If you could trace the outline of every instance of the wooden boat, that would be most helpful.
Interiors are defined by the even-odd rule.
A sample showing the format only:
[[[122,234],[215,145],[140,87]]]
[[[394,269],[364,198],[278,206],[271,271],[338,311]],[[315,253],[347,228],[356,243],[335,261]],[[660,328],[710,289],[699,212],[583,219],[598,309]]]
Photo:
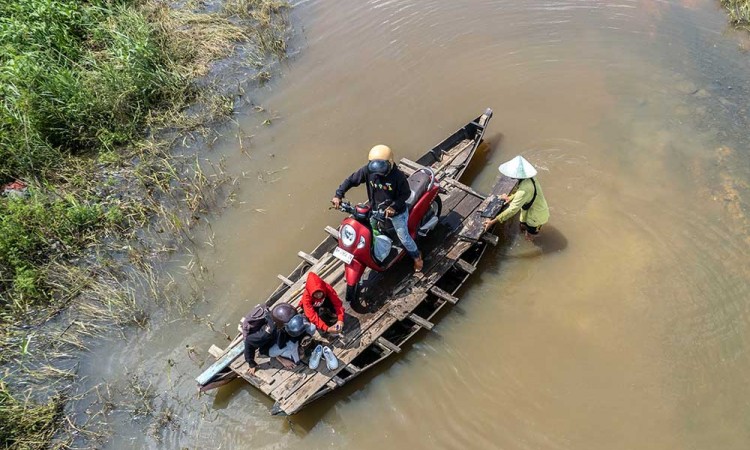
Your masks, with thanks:
[[[208,351],[218,360],[195,379],[201,391],[216,388],[240,377],[276,401],[270,413],[282,415],[294,414],[310,403],[336,389],[388,357],[401,352],[402,345],[422,329],[433,329],[432,319],[446,305],[460,301],[453,295],[474,271],[488,244],[496,245],[498,237],[483,231],[481,213],[491,216],[498,214],[503,205],[498,196],[510,192],[516,181],[501,176],[489,196],[485,196],[458,181],[468,166],[480,143],[492,114],[489,108],[484,114],[469,122],[414,162],[403,158],[398,167],[408,175],[424,167],[432,168],[441,185],[443,208],[439,226],[420,245],[426,262],[421,275],[415,275],[407,262],[403,265],[397,265],[383,275],[368,270],[362,295],[375,311],[359,314],[346,305],[344,337],[327,340],[325,336],[314,337],[330,346],[339,361],[339,368],[330,372],[322,361],[318,370],[312,370],[303,362],[291,370],[284,369],[276,360],[261,356],[255,359],[260,364],[253,375],[246,373],[247,365],[243,357],[244,345],[241,333],[224,349],[214,346]],[[268,307],[284,301],[298,308],[308,273],[312,271],[334,287],[343,300],[346,287],[343,263],[332,255],[338,241],[338,230],[330,226],[325,228],[328,235],[311,253],[299,252],[301,263],[287,276],[277,275],[281,282],[266,300]]]

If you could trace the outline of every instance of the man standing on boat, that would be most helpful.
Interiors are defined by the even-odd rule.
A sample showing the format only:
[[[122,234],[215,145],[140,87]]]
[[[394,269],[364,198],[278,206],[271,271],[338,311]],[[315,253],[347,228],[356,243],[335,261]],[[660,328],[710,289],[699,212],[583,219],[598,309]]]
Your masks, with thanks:
[[[343,304],[336,292],[331,285],[322,280],[316,273],[310,272],[307,277],[305,289],[301,301],[305,316],[315,327],[323,332],[327,332],[331,334],[340,334],[343,330],[345,312]]]
[[[547,223],[549,216],[549,209],[540,185],[533,177],[538,173],[531,163],[519,155],[499,166],[499,171],[504,175],[519,181],[510,195],[501,194],[501,199],[510,205],[494,219],[485,219],[484,224],[485,232],[496,223],[502,223],[516,215],[520,210],[520,227],[527,240],[532,240],[537,235],[543,224]]]
[[[399,238],[407,252],[414,260],[414,270],[419,273],[423,267],[423,260],[415,242],[408,232],[408,211],[406,202],[410,196],[411,192],[406,175],[395,166],[392,150],[386,145],[376,145],[370,151],[368,157],[368,164],[356,171],[341,183],[331,201],[335,208],[339,208],[342,199],[350,188],[366,183],[369,202],[372,208],[385,208],[385,216],[390,219]]]

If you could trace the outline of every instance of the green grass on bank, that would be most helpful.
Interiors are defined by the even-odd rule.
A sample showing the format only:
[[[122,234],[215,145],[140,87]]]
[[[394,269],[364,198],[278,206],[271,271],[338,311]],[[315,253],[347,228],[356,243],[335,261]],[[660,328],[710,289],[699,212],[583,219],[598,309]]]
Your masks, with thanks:
[[[135,6],[133,0],[92,0],[88,1],[64,0],[22,0],[0,3],[0,96],[3,105],[0,120],[0,179],[46,177],[61,161],[64,155],[112,148],[133,140],[151,110],[161,105],[174,103],[175,98],[185,94],[186,86],[185,78],[171,68],[170,55],[166,53],[159,32]]]
[[[144,140],[145,129],[166,126],[199,126],[202,118],[181,116],[180,112],[200,96],[214,114],[232,112],[225,99],[199,92],[191,81],[207,72],[211,61],[227,54],[238,40],[252,40],[262,51],[279,56],[285,51],[283,30],[275,19],[287,4],[279,0],[229,0],[223,12],[196,12],[201,3],[189,0],[179,9],[172,9],[166,0],[18,0],[0,3],[0,185],[19,179],[32,186],[30,197],[14,201],[0,196],[0,319],[49,301],[55,294],[45,282],[44,267],[51,260],[71,257],[96,236],[118,221],[116,208],[86,191],[86,169],[71,175],[84,160],[112,162],[131,155],[135,144]],[[83,181],[69,184],[70,178]],[[242,27],[232,18],[244,21]]]
[[[731,22],[735,25],[750,30],[750,0],[721,0],[722,5],[726,8],[729,14]]]
[[[189,79],[176,69],[164,32],[151,17],[157,9],[145,10],[134,0],[17,0],[0,3],[0,185],[20,178],[31,186],[24,198],[0,197],[0,326],[4,328],[0,361],[17,357],[18,351],[10,347],[14,341],[8,329],[24,323],[35,323],[49,316],[43,310],[70,297],[64,287],[53,282],[50,271],[53,264],[78,254],[108,227],[121,221],[121,210],[108,208],[60,178],[60,172],[76,171],[77,157],[115,151],[119,147],[138,139],[149,117],[157,110],[182,105],[189,99]],[[3,448],[46,448],[61,423],[62,405],[57,396],[41,402],[22,393],[13,394],[3,382],[0,386],[0,440]]]
[[[75,170],[81,155],[115,154],[118,148],[139,139],[145,124],[156,110],[183,106],[190,95],[189,79],[182,75],[170,52],[169,38],[156,20],[158,8],[147,9],[134,0],[19,0],[12,2],[0,2],[0,184],[20,178],[31,186],[27,197],[19,199],[0,198],[0,323],[9,323],[29,317],[34,308],[62,295],[51,287],[45,272],[48,263],[76,255],[102,230],[117,221],[118,211],[98,204],[102,199],[93,198],[61,179],[60,173]],[[85,186],[86,172],[78,174]]]
[[[50,302],[51,290],[45,285],[47,265],[53,252],[57,258],[73,255],[95,239],[97,230],[110,225],[116,225],[122,219],[120,210],[112,208],[107,210],[97,203],[81,204],[72,194],[62,197],[45,195],[32,188],[27,198],[11,198],[0,202],[0,265],[3,276],[0,287],[6,294],[6,301],[0,317],[0,323],[11,323],[15,317],[27,314],[36,304]]]

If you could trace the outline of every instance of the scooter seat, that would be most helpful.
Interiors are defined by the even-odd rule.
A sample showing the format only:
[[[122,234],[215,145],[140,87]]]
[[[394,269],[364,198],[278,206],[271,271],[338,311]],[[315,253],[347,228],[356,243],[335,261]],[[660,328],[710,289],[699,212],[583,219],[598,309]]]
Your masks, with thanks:
[[[426,172],[421,170],[412,174],[408,179],[411,192],[410,196],[406,202],[408,210],[411,210],[416,203],[427,190],[430,182],[431,176]]]

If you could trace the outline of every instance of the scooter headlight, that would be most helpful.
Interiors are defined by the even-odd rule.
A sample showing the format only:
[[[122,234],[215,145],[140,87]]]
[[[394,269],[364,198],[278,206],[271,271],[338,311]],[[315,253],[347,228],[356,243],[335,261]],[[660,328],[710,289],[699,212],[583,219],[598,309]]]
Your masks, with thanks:
[[[357,244],[357,249],[361,249],[365,247],[366,243],[365,238],[362,236],[360,236],[358,246]]]
[[[345,224],[341,229],[340,235],[342,243],[347,247],[353,246],[356,236],[356,232],[354,228],[349,224]]]

